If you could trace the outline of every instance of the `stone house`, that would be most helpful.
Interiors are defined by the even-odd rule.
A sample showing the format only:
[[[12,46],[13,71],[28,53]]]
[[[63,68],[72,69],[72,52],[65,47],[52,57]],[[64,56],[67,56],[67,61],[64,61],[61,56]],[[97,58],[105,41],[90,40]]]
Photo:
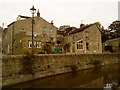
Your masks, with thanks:
[[[64,34],[64,50],[67,54],[68,52],[70,53],[74,53],[78,54],[76,53],[80,54],[78,53],[82,54],[86,53],[87,54],[91,54],[102,53],[102,48],[101,37],[101,33],[96,24],[96,23],[87,25],[81,24],[81,27],[78,29],[74,29],[69,32]]]
[[[63,25],[65,26],[60,26],[57,32],[57,43],[60,47],[60,49],[61,47],[63,52],[64,50],[64,35],[65,33],[69,33],[71,30],[76,29],[78,28],[74,27],[71,27],[68,25]]]
[[[111,46],[112,52],[120,52],[120,38],[116,38],[114,39],[109,40],[105,41],[102,45],[103,45],[103,52],[105,53],[107,51],[109,50],[105,50],[105,47],[110,46]]]
[[[2,51],[2,35],[3,29],[4,28],[0,27],[0,54]]]
[[[26,52],[31,52],[32,46],[32,18],[30,17],[25,16],[21,16],[19,15],[17,19],[18,20],[8,25],[8,28],[4,31],[3,44],[3,53],[6,54],[24,54]],[[54,26],[52,21],[51,23],[50,23],[46,21],[46,20],[41,17],[40,16],[39,10],[38,9],[37,16],[34,17],[34,22],[33,33],[34,37],[33,35],[34,49],[34,53],[40,53],[44,44],[46,43],[50,43],[52,45],[52,49],[54,49],[54,45],[56,44],[57,38],[57,27]]]

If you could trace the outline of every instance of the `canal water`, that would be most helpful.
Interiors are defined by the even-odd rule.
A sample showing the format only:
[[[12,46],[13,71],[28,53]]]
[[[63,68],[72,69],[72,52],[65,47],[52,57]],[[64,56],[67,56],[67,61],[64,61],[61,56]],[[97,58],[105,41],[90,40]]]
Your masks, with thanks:
[[[86,70],[79,71],[71,73],[69,73],[58,75],[48,77],[32,81],[31,81],[24,83],[9,87],[12,88],[103,88],[107,86],[113,85],[116,86],[120,86],[120,64],[115,64],[113,65],[109,65],[95,68]]]

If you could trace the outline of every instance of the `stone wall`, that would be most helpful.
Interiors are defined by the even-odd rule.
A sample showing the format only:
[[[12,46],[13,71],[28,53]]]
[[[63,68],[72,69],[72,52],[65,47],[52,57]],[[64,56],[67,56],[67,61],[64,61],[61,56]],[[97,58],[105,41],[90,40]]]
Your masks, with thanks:
[[[44,54],[46,55],[40,55],[30,56],[24,57],[26,56],[3,56],[2,75],[3,83],[3,87],[20,83],[36,79],[43,77],[59,74],[73,71],[78,70],[86,69],[96,67],[90,62],[93,60],[98,60],[102,62],[102,66],[103,65],[114,63],[118,63],[118,61],[120,57],[118,54],[66,54],[54,55],[50,55]]]

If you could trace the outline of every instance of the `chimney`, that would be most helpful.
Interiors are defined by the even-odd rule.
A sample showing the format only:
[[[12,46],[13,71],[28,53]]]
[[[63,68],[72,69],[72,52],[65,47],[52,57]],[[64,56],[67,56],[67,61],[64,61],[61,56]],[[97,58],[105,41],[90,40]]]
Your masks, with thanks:
[[[40,17],[39,9],[38,8],[37,17]]]
[[[86,25],[84,24],[80,24],[80,28],[84,27]]]
[[[51,22],[52,26],[54,24],[52,19]]]

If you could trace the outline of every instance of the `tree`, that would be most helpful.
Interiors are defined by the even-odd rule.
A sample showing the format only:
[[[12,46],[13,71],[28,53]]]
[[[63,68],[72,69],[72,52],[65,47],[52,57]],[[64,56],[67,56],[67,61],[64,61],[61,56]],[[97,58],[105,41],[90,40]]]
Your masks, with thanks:
[[[120,36],[120,21],[114,21],[113,23],[112,21],[112,25],[111,23],[108,28],[110,31],[110,33],[111,39],[115,38],[119,38]]]
[[[102,35],[102,42],[106,42],[104,41],[109,40],[110,34],[110,33],[107,29],[103,29],[105,28],[100,24],[102,23],[98,22],[96,24]]]

